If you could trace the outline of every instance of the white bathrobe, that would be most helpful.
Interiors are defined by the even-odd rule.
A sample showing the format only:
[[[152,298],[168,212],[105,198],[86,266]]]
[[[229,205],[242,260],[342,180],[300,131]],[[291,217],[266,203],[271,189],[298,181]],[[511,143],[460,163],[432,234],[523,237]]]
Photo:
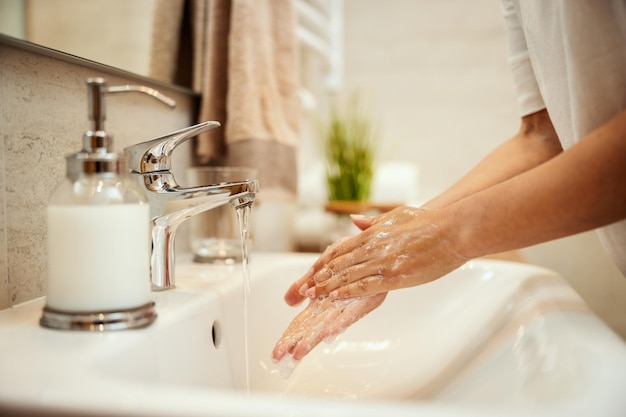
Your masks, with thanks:
[[[626,0],[501,0],[509,38],[511,70],[516,84],[521,115],[524,116],[546,108],[565,150],[596,128],[626,108]],[[622,273],[626,276],[626,219],[598,230],[602,243]]]

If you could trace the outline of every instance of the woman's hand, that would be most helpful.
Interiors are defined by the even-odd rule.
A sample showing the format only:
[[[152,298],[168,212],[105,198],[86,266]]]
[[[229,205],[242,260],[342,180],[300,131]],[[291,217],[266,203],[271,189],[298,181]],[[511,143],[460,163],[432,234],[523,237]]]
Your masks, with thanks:
[[[363,231],[356,236],[340,240],[328,247],[305,275],[292,284],[285,295],[286,303],[294,306],[309,297],[311,303],[291,322],[271,354],[276,361],[289,354],[296,360],[300,359],[322,341],[335,336],[377,307],[383,302],[389,290],[422,284],[440,277],[462,265],[467,259],[455,253],[445,234],[444,220],[439,211],[404,207],[400,207],[390,212],[374,217],[353,216],[353,223]]]
[[[420,209],[403,206],[372,218],[353,216],[354,223],[364,231],[357,235],[338,242],[332,245],[324,252],[307,273],[290,287],[285,296],[286,302],[291,305],[297,304],[307,297],[312,299],[322,296],[328,296],[332,300],[378,294],[395,289],[419,285],[436,279],[464,264],[468,259],[456,252],[452,244],[453,222],[446,218],[443,210]]]
[[[292,284],[287,291],[284,297],[285,300],[288,305],[293,306],[300,304],[304,300],[308,298],[305,293],[313,284],[313,276],[324,264],[321,263],[330,251],[348,238],[342,238],[328,246],[324,252],[307,272],[299,279]]]
[[[279,361],[287,355],[291,355],[294,360],[300,360],[322,341],[332,339],[351,325],[379,306],[385,300],[387,292],[373,296],[343,300],[332,300],[327,297],[321,297],[310,300],[309,306],[294,318],[274,348],[272,356],[275,361]],[[310,280],[309,276],[315,265],[307,274],[290,286],[285,296],[286,302],[290,305],[297,305],[305,299],[304,292],[308,287],[306,283]],[[362,230],[370,226],[370,219],[365,217],[356,217],[353,222]],[[327,248],[327,252],[345,240],[343,238]]]
[[[272,353],[273,360],[278,361],[287,355],[291,355],[296,361],[301,359],[323,340],[332,339],[351,325],[380,305],[386,297],[386,293],[378,295],[344,300],[332,300],[328,297],[311,300],[308,306],[294,318],[276,345]]]

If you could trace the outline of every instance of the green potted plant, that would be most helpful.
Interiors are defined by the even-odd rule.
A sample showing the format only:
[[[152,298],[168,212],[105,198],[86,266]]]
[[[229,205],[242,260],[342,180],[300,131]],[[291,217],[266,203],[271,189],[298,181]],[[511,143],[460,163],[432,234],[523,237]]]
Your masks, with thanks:
[[[358,207],[366,204],[370,197],[377,156],[377,132],[373,125],[371,116],[365,110],[359,98],[355,95],[350,98],[340,111],[335,105],[330,110],[329,118],[322,131],[325,158],[327,195],[331,211],[345,211],[336,209],[345,205],[347,211],[353,212],[350,207]]]

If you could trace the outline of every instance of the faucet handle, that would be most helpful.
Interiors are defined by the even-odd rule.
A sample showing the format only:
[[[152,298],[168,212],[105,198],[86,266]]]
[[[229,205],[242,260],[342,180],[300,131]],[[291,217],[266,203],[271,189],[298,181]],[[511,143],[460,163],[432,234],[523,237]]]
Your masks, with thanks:
[[[171,171],[171,166],[170,157],[174,149],[183,142],[199,134],[222,125],[216,121],[207,121],[153,139],[130,146],[124,149],[129,169],[134,172],[139,173],[147,173],[161,171]]]

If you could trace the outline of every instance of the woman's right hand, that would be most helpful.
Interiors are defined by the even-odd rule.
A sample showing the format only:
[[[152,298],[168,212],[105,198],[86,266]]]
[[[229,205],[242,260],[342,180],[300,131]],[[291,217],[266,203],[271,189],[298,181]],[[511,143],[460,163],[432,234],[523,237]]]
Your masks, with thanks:
[[[309,305],[294,318],[275,346],[272,356],[275,361],[279,361],[289,354],[296,360],[300,360],[316,346],[324,340],[332,339],[361,318],[379,306],[385,299],[386,293],[372,296],[339,300],[332,300],[328,297],[310,300]]]

